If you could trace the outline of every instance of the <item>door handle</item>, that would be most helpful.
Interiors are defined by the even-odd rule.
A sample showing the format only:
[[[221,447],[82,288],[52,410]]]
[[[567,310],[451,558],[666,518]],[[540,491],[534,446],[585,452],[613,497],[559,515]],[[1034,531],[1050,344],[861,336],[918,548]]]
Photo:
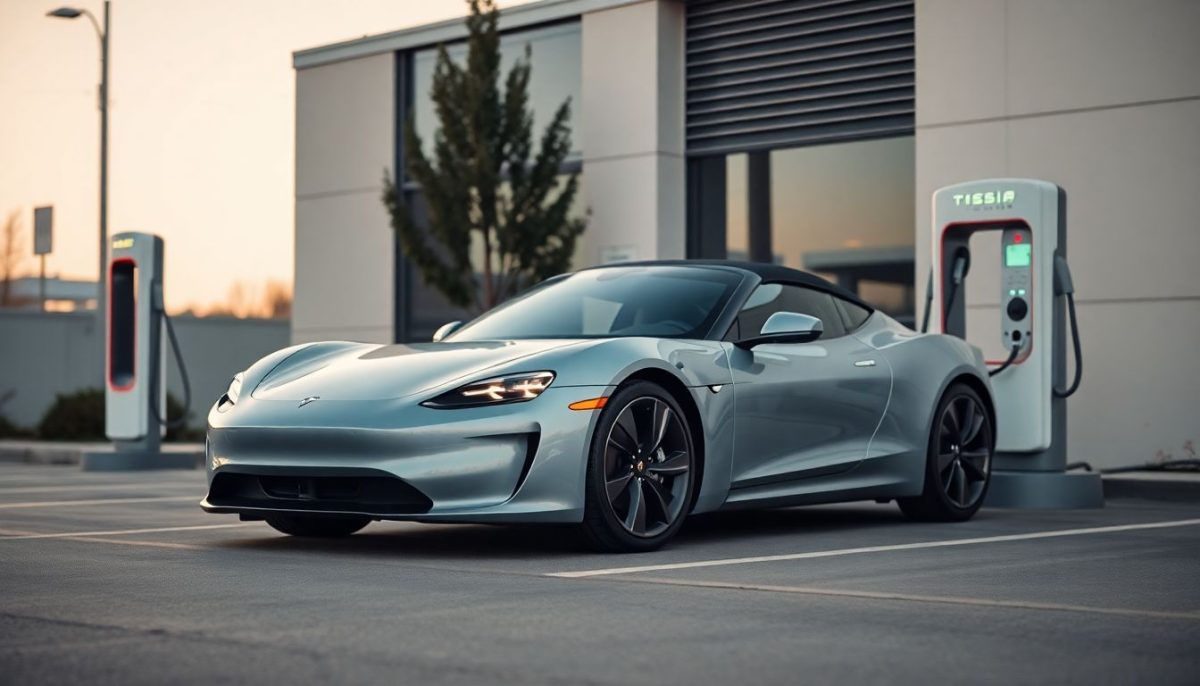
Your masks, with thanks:
[[[867,359],[865,360],[859,360],[854,362],[854,366],[859,367],[873,367],[876,365],[876,361],[873,359]]]

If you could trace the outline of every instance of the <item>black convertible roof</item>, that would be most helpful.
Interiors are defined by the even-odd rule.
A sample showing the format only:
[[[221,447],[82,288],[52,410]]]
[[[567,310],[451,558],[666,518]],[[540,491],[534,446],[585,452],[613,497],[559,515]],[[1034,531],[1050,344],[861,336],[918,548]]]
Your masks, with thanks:
[[[620,267],[680,266],[687,267],[715,267],[748,272],[758,275],[763,283],[778,283],[796,285],[821,290],[873,311],[873,307],[861,300],[856,294],[811,273],[777,264],[731,260],[697,259],[686,260],[675,259],[671,260],[651,260],[614,263],[587,268],[593,269]]]

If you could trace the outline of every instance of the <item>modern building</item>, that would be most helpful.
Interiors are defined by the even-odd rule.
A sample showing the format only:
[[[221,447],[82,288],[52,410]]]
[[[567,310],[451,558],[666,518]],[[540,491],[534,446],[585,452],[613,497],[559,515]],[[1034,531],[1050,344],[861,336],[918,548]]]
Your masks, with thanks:
[[[1196,455],[1200,326],[1200,222],[1194,213],[1200,167],[1200,3],[1184,0],[544,0],[505,10],[500,22],[507,61],[532,49],[531,99],[539,121],[570,97],[575,153],[561,172],[582,171],[578,211],[590,217],[576,266],[628,259],[731,256],[776,261],[826,274],[887,311],[911,321],[921,309],[930,254],[931,192],[942,185],[975,178],[1014,176],[1051,180],[1067,190],[1069,238],[1085,364],[1083,391],[1071,400],[1071,458],[1105,466]],[[399,251],[380,198],[383,174],[405,169],[400,127],[411,116],[426,139],[436,126],[428,94],[438,44],[461,55],[466,28],[456,20],[296,52],[296,260],[293,341],[346,338],[386,342],[424,339],[457,313],[422,283]],[[986,353],[1004,357],[985,343],[999,291],[980,287],[967,293]],[[980,279],[999,260],[982,247],[975,260]],[[405,191],[419,208],[420,188],[409,182]]]

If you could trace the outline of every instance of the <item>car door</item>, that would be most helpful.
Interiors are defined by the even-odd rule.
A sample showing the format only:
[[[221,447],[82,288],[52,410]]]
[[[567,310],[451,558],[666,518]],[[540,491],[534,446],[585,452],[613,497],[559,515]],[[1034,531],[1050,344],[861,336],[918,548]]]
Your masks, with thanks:
[[[747,350],[730,345],[730,359],[735,397],[735,430],[732,488],[748,487],[833,474],[852,468],[865,458],[870,440],[882,419],[891,390],[891,370],[876,350],[849,334],[846,324],[857,325],[842,309],[833,295],[794,284],[761,284],[748,299],[726,338],[731,341],[757,334],[765,320],[776,312],[795,312],[821,318],[825,332],[816,341],[794,344],[766,344]]]

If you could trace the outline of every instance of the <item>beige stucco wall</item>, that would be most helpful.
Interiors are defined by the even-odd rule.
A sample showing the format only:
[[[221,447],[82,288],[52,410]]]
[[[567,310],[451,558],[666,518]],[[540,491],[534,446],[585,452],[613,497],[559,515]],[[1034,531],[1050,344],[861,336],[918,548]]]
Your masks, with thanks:
[[[685,183],[683,89],[683,4],[670,0],[649,0],[582,15],[582,105],[580,118],[584,160],[584,194],[592,216],[580,250],[581,264],[594,264],[616,254],[635,259],[682,258],[685,252]]]
[[[1191,458],[1186,447],[1200,440],[1200,358],[1194,353],[1200,339],[1200,216],[1197,212],[1200,165],[1200,3],[1185,0],[918,0],[916,13],[917,97],[916,163],[918,288],[923,292],[929,263],[930,196],[937,187],[974,178],[1006,176],[1042,178],[1060,184],[1068,193],[1068,246],[1083,336],[1084,378],[1080,392],[1069,400],[1069,458],[1105,467],[1140,462],[1162,454]],[[977,281],[968,292],[969,317],[985,326],[996,316],[998,292]],[[991,266],[996,258],[984,251],[973,263]],[[986,279],[987,268],[973,271],[971,277]]]
[[[384,170],[392,167],[394,128],[394,56],[386,53],[296,71],[296,115],[295,300],[292,324],[293,343],[334,338],[390,343],[393,336],[393,289],[394,249],[387,214],[380,200]]]

